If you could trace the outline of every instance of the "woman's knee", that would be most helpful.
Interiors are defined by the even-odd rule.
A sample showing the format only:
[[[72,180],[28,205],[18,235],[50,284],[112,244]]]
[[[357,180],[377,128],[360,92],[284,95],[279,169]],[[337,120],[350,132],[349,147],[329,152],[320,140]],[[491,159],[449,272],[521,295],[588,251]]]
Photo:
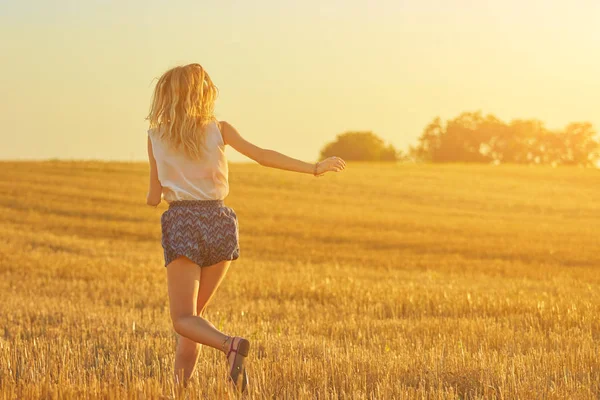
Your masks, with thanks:
[[[172,324],[173,328],[177,334],[184,336],[186,331],[186,327],[189,323],[190,319],[194,317],[194,315],[180,315],[176,316],[172,316]]]
[[[182,331],[184,331],[187,324],[189,320],[195,317],[199,316],[205,318],[206,309],[206,305],[200,308],[199,306],[196,314],[184,315],[173,316],[171,317],[174,330],[180,335],[183,335]]]

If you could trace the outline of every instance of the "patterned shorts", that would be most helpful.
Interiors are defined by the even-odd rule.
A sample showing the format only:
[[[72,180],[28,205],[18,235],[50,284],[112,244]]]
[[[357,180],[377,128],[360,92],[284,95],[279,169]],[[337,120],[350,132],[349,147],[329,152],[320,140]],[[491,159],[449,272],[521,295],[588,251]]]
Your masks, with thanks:
[[[236,213],[231,207],[225,206],[223,200],[177,200],[170,203],[168,209],[161,216],[162,239],[161,240],[164,251],[165,267],[178,256],[185,256],[201,267],[209,266],[224,260],[236,260],[240,256],[239,237],[239,227]]]

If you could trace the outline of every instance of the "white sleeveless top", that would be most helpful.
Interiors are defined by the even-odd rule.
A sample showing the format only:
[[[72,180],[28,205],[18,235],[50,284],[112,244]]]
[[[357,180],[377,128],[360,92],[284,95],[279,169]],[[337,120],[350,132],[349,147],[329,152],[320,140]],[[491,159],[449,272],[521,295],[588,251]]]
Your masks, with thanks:
[[[164,200],[168,203],[177,200],[208,200],[223,199],[229,194],[228,175],[228,166],[225,154],[225,145],[220,131],[215,121],[206,126],[204,134],[206,135],[206,149],[200,160],[189,159],[183,152],[172,150],[159,136],[158,130],[154,128],[149,129],[148,133],[151,140],[153,153],[157,165],[158,177],[163,189],[162,191]]]

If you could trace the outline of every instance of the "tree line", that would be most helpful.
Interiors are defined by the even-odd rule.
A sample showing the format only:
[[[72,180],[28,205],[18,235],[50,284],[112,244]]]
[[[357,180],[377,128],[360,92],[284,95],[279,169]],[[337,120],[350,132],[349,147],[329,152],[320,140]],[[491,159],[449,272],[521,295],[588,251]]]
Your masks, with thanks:
[[[600,159],[600,145],[594,127],[589,122],[577,122],[568,124],[564,129],[555,131],[547,129],[542,121],[516,119],[507,123],[490,114],[485,116],[479,112],[466,112],[444,123],[437,117],[425,127],[415,146],[411,146],[406,153],[396,149],[391,145],[386,145],[383,140],[372,132],[347,132],[337,136],[335,141],[327,144],[321,151],[321,158],[337,155],[349,161],[396,161],[407,160],[438,163],[453,162],[478,163],[509,163],[594,166]]]

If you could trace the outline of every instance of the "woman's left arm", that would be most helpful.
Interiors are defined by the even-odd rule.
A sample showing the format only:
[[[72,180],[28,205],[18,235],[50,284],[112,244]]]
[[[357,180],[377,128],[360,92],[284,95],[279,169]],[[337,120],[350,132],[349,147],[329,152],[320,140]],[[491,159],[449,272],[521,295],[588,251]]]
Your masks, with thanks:
[[[159,205],[161,201],[162,193],[162,187],[158,178],[158,174],[156,162],[153,153],[152,145],[150,137],[148,135],[148,153],[150,168],[150,173],[149,190],[147,194],[147,204],[155,207]]]

